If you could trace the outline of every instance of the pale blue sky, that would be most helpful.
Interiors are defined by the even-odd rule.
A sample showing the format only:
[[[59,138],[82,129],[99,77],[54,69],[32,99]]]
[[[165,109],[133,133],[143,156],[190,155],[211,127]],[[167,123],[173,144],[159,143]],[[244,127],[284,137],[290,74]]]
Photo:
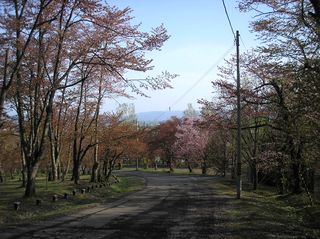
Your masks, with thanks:
[[[165,44],[161,51],[156,51],[146,55],[153,59],[154,70],[138,76],[141,77],[154,76],[166,70],[179,75],[172,83],[173,89],[168,89],[160,91],[151,91],[147,94],[152,98],[147,98],[136,96],[135,100],[123,98],[117,98],[116,100],[121,103],[135,103],[136,112],[159,111],[168,110],[170,106],[172,110],[185,110],[188,103],[192,103],[195,108],[198,108],[197,99],[203,98],[210,99],[214,96],[211,81],[217,78],[217,74],[216,67],[209,72],[207,71],[218,62],[232,46],[234,41],[224,10],[223,5],[221,0],[113,0],[108,2],[110,5],[114,5],[120,8],[129,7],[133,10],[132,15],[135,23],[142,23],[141,30],[148,31],[157,26],[163,23],[171,37]],[[243,40],[247,49],[255,44],[255,35],[249,32],[249,22],[252,17],[248,14],[242,13],[236,8],[237,4],[237,0],[225,0],[234,29],[239,30]],[[106,99],[103,109],[106,111],[114,110],[118,103],[114,100],[110,99]],[[126,78],[137,77],[131,73],[127,73]],[[241,51],[246,50],[241,42]],[[235,53],[235,47],[228,55]],[[218,65],[222,65],[224,60],[220,60]]]

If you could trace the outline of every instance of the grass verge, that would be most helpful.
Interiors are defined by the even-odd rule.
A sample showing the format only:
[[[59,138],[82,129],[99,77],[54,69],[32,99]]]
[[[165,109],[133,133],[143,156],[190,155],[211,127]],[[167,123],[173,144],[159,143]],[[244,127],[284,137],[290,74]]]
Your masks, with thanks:
[[[89,176],[82,176],[80,185],[74,185],[71,181],[59,182],[46,182],[45,178],[37,178],[37,197],[29,198],[23,198],[24,190],[25,189],[20,187],[21,182],[17,180],[10,180],[0,185],[0,226],[3,226],[15,224],[23,224],[58,216],[66,215],[84,208],[92,207],[100,203],[104,203],[113,201],[121,196],[140,189],[143,187],[144,183],[141,179],[135,178],[131,178],[119,177],[119,183],[113,183],[111,186],[99,184],[89,184]],[[14,209],[13,202],[21,202],[19,210],[15,211]],[[53,199],[53,195],[58,195],[58,200],[54,202]],[[36,205],[36,200],[41,200],[41,205]],[[80,189],[86,189],[86,193],[82,194]],[[64,193],[68,193],[68,199],[64,198]],[[76,189],[76,194],[71,193]],[[90,192],[88,192],[88,187],[90,188]]]
[[[320,206],[318,201],[312,206],[309,205],[309,200],[306,194],[302,193],[298,195],[286,194],[288,195],[278,195],[276,191],[272,187],[262,186],[257,190],[254,191],[249,188],[249,185],[244,185],[240,201],[236,198],[235,185],[233,181],[223,179],[213,186],[216,194],[222,196],[226,196],[221,207],[221,218],[217,222],[217,227],[221,227],[225,231],[230,232],[231,238],[310,238],[320,238]]]

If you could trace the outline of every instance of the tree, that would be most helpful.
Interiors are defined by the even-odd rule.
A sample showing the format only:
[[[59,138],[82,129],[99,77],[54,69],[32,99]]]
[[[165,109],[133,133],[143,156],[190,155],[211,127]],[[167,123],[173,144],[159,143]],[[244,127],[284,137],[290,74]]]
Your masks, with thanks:
[[[122,116],[122,120],[124,120],[128,122],[137,122],[136,114],[135,112],[135,108],[134,104],[130,103],[132,104],[122,103],[124,104],[120,104],[117,109],[117,114],[120,114]]]
[[[166,121],[161,123],[153,129],[151,131],[152,137],[148,143],[148,146],[151,151],[157,151],[161,153],[161,158],[166,159],[166,163],[170,170],[170,172],[174,172],[174,152],[172,146],[175,142],[176,138],[175,135],[177,131],[177,127],[181,120],[175,117],[172,117],[172,118]]]
[[[100,169],[101,180],[106,180],[108,181],[114,169],[115,165],[122,163],[123,159],[134,161],[138,158],[142,158],[146,151],[146,145],[142,139],[143,133],[143,129],[138,129],[135,122],[122,121],[122,114],[114,114],[104,115],[101,119],[99,126],[99,133],[98,137],[99,141],[99,153],[102,167]]]
[[[2,70],[0,112],[2,122],[4,103],[8,98],[9,88],[18,116],[21,146],[25,157],[27,169],[27,182],[25,196],[35,196],[35,179],[43,154],[50,128],[53,119],[54,105],[59,91],[65,88],[72,88],[93,76],[97,69],[104,69],[104,73],[116,79],[117,84],[109,86],[109,89],[116,86],[128,87],[138,94],[143,94],[142,89],[148,87],[159,89],[169,86],[169,82],[174,76],[167,73],[155,78],[149,78],[138,88],[139,81],[135,82],[127,81],[122,74],[127,70],[140,71],[144,72],[151,69],[151,60],[145,58],[144,52],[160,49],[169,36],[163,26],[156,27],[149,33],[139,31],[138,27],[131,24],[130,8],[126,8],[122,10],[106,5],[99,1],[84,0],[78,1],[40,0],[42,1],[27,1],[17,2],[7,1],[1,10],[2,17],[1,26],[1,47]],[[80,74],[85,68],[86,76]]]
[[[11,177],[18,172],[21,167],[20,151],[19,146],[19,139],[17,136],[16,129],[16,125],[12,122],[7,122],[3,126],[0,132],[0,153],[1,151],[0,158],[0,183],[3,183],[10,174],[12,176]]]
[[[223,91],[222,94],[221,101],[211,102],[203,99],[198,101],[202,105],[201,110],[201,128],[206,128],[209,132],[209,136],[208,142],[206,148],[207,161],[208,167],[212,168],[219,174],[226,176],[227,170],[229,165],[231,165],[232,179],[235,175],[235,141],[234,139],[235,135],[233,132],[235,128],[235,114],[233,106],[234,102],[230,103],[230,95],[223,98]],[[227,100],[227,103],[224,101]]]
[[[181,123],[177,127],[177,131],[175,135],[176,139],[172,150],[176,157],[182,160],[186,160],[188,168],[190,173],[192,173],[193,167],[197,166],[201,166],[204,174],[206,173],[207,165],[206,166],[207,160],[206,147],[208,143],[209,137],[209,132],[199,127],[200,122],[194,118],[184,118]]]
[[[81,164],[89,149],[93,147],[97,143],[93,140],[93,136],[92,132],[95,119],[94,112],[95,109],[94,104],[90,99],[90,84],[86,81],[82,81],[78,92],[79,96],[78,103],[75,109],[76,112],[74,124],[73,139],[73,171],[72,178],[75,184],[78,184],[80,179],[79,171]]]
[[[253,29],[266,44],[255,52],[259,54],[252,57],[253,61],[247,62],[259,62],[259,67],[254,67],[251,72],[255,71],[257,77],[262,83],[259,89],[263,89],[266,94],[271,88],[275,95],[269,95],[268,99],[272,100],[275,104],[279,114],[273,125],[280,129],[280,132],[274,134],[282,145],[275,148],[284,154],[289,160],[289,168],[287,177],[289,180],[290,187],[293,192],[300,192],[303,186],[307,191],[307,186],[302,185],[304,175],[309,174],[306,170],[309,166],[313,165],[311,153],[307,153],[306,148],[314,150],[319,152],[319,147],[314,142],[314,138],[318,137],[313,133],[318,131],[319,126],[314,117],[319,116],[319,107],[317,102],[319,102],[319,52],[319,1],[274,1],[270,2],[260,1],[241,1],[240,5],[240,9],[246,11],[259,11],[258,17],[252,23]],[[260,70],[262,66],[264,73]]]
[[[32,1],[3,1],[3,6],[0,11],[1,19],[0,24],[1,34],[0,38],[1,50],[1,70],[0,91],[0,128],[3,124],[3,118],[5,107],[5,103],[8,97],[9,91],[14,84],[20,83],[21,78],[19,73],[21,69],[23,61],[26,59],[29,46],[32,44],[32,40],[37,33],[37,30],[52,22],[56,16],[54,14],[45,19],[42,17],[46,11],[50,11],[50,7],[54,4],[52,0],[48,0],[46,1],[40,1],[39,3]]]
[[[184,117],[197,117],[198,115],[197,111],[194,109],[191,103],[189,103],[187,104],[187,108],[183,113]]]

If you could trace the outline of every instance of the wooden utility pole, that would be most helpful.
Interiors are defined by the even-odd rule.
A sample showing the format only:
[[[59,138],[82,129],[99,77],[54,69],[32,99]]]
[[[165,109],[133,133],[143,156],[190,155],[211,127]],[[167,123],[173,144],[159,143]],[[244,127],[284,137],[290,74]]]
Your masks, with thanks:
[[[241,198],[242,183],[241,176],[241,113],[240,94],[240,76],[239,47],[239,31],[236,31],[236,36],[237,66],[237,154],[236,169],[236,173],[237,195],[237,199]]]

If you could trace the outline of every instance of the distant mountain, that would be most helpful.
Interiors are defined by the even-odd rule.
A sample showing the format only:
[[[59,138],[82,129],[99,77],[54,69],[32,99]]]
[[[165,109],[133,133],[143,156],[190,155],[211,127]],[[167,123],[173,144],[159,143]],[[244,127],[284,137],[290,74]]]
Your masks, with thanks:
[[[174,116],[179,118],[183,117],[183,111],[151,111],[149,112],[145,112],[137,113],[136,115],[139,122],[150,124],[157,123],[168,120],[169,119]]]

